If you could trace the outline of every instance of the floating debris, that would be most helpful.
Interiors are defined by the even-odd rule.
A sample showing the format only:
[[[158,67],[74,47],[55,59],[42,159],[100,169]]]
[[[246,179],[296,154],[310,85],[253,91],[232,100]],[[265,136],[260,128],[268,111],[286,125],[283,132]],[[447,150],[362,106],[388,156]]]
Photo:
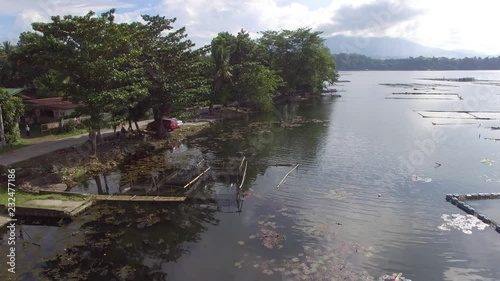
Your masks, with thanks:
[[[293,280],[329,280],[333,277],[338,278],[337,280],[375,280],[366,272],[357,272],[354,268],[347,260],[355,254],[364,252],[365,249],[356,244],[347,244],[347,243],[335,248],[327,247],[326,249],[320,248],[314,248],[307,246],[303,246],[303,251],[298,254],[294,257],[280,261],[274,259],[266,260],[256,257],[256,260],[243,260],[240,265],[252,268],[259,269],[261,273],[269,275],[278,274],[285,278],[293,278]]]
[[[325,198],[335,200],[345,200],[349,195],[350,194],[346,191],[342,189],[340,190],[330,190],[327,194],[326,192],[324,196],[323,194],[323,198]]]
[[[437,97],[401,97],[385,97],[385,99],[403,100],[456,100],[455,98]]]
[[[478,80],[473,77],[452,78],[446,78],[442,77],[444,78],[424,78],[421,80],[439,81],[459,82],[481,82],[492,81],[496,81],[494,80]]]
[[[491,164],[492,166],[494,162],[495,164],[495,161],[490,159],[485,159],[487,158],[483,159],[482,158],[481,163],[491,166]]]
[[[472,234],[472,231],[475,227],[479,230],[483,230],[488,227],[488,225],[472,215],[466,214],[468,215],[454,214],[450,215],[444,214],[441,217],[445,222],[437,228],[444,231],[449,231],[452,229],[462,230],[461,231],[466,234]]]
[[[457,96],[460,94],[456,93],[451,93],[433,92],[398,92],[396,93],[391,93],[394,95],[448,95]]]
[[[421,182],[428,183],[432,182],[432,179],[430,178],[426,178],[420,177],[416,175],[412,175],[412,177],[411,175],[412,181],[417,182]]]
[[[391,275],[384,275],[382,276],[377,280],[382,281],[411,281],[411,280],[406,278],[402,276],[402,273],[394,273]]]
[[[429,88],[434,90],[437,87],[455,87],[451,85],[441,84],[433,84],[413,83],[380,83],[379,85],[391,87],[404,88],[413,88],[411,89],[420,88]]]

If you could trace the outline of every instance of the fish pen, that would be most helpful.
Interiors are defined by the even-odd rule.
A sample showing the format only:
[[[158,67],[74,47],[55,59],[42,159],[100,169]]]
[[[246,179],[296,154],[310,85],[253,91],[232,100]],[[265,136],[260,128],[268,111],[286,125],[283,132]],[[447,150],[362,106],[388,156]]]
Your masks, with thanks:
[[[457,207],[462,210],[466,213],[473,216],[495,229],[497,233],[500,233],[500,224],[494,221],[481,212],[475,209],[464,201],[479,200],[496,199],[500,199],[500,193],[473,193],[471,194],[460,195],[458,194],[446,194],[446,200]]]

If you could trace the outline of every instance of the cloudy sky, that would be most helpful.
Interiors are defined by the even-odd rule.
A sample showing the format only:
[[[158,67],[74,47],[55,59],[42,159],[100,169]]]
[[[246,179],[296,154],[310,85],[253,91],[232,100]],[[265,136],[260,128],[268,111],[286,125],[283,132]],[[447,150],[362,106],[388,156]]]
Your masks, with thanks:
[[[325,36],[339,34],[369,36],[387,36],[403,38],[428,46],[452,50],[461,49],[468,49],[490,54],[500,54],[500,37],[496,28],[500,23],[498,12],[500,8],[500,0],[455,1],[447,0],[267,0],[108,0],[0,0],[0,41],[8,40],[16,43],[20,32],[30,30],[30,24],[35,21],[47,21],[51,15],[62,15],[66,14],[83,15],[90,10],[102,12],[111,8],[117,8],[117,21],[138,21],[141,14],[161,15],[178,18],[176,27],[186,26],[189,35],[197,44],[205,44],[220,31],[238,32],[242,27],[256,36],[259,31],[273,29],[293,29],[301,27],[311,27],[325,32]]]

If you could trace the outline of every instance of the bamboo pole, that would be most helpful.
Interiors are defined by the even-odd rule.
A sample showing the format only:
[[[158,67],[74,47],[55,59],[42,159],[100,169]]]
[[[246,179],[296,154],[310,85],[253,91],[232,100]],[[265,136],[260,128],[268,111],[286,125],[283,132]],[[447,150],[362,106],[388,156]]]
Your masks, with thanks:
[[[248,162],[245,162],[245,167],[243,175],[241,185],[240,183],[239,189],[241,189],[244,183],[246,175],[247,167]]]
[[[288,172],[282,180],[277,186],[278,189],[282,183],[283,185],[283,183],[287,177],[288,177],[291,172],[298,168],[299,164],[298,164]]]
[[[188,183],[183,187],[184,189],[191,185],[193,183],[197,180],[212,168],[208,167],[205,171],[198,175],[198,176]]]
[[[243,156],[243,157],[240,164],[239,169],[240,172],[241,170],[241,169],[243,166],[243,164],[245,160],[246,156]]]

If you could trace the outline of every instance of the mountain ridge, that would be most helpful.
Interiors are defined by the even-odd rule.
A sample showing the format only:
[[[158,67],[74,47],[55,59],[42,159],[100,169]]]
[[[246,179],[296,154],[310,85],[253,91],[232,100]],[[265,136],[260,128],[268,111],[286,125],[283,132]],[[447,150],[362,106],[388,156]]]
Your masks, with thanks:
[[[438,48],[428,47],[405,39],[390,37],[367,37],[353,36],[338,35],[325,38],[325,45],[330,49],[333,54],[346,53],[354,53],[363,55],[374,58],[383,59],[393,59],[424,56],[422,57],[436,57],[461,58],[479,56],[484,57],[488,55],[479,52],[468,50],[457,50],[451,51]]]

